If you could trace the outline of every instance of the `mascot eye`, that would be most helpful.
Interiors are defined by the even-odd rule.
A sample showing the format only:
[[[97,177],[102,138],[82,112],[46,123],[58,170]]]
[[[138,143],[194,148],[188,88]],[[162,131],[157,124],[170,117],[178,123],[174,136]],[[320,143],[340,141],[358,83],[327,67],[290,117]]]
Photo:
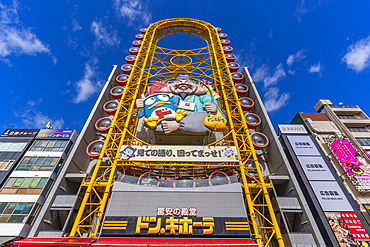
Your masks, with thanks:
[[[151,97],[145,100],[145,105],[151,105],[155,102],[156,98],[155,97]]]
[[[169,96],[167,95],[157,95],[157,98],[162,101],[167,101],[169,98]]]

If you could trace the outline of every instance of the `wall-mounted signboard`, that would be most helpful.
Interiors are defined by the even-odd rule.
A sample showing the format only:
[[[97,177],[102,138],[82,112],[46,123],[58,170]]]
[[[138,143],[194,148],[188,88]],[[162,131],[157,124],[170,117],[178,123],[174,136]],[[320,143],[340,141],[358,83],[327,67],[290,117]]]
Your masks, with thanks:
[[[124,235],[147,236],[186,236],[190,237],[203,236],[237,236],[250,237],[250,230],[247,218],[235,217],[193,217],[169,216],[165,217],[159,216],[148,217],[120,216],[106,216],[103,225],[102,232],[102,236],[107,235],[111,236],[114,235],[126,236]]]
[[[279,124],[278,127],[281,133],[284,134],[307,134],[307,132],[304,126],[300,124],[298,125],[289,124],[283,125],[285,124]]]
[[[327,220],[331,227],[341,247],[342,246],[349,246],[354,247],[359,246],[369,246],[370,242],[370,237],[355,212],[325,212]]]
[[[287,137],[293,149],[293,150],[297,156],[302,155],[315,155],[319,156],[320,154],[314,144],[309,135],[299,135],[297,136],[289,136]]]
[[[6,129],[1,135],[0,137],[17,137],[21,138],[28,137],[35,137],[39,131],[39,129]]]
[[[73,130],[66,130],[48,129],[41,129],[36,138],[54,139],[70,139],[73,133]]]
[[[314,181],[321,180],[326,181],[331,180],[335,180],[335,179],[332,174],[322,157],[301,156],[297,157],[301,165],[301,166],[305,173],[309,181]]]
[[[237,151],[235,147],[219,146],[164,146],[154,145],[152,146],[122,146],[120,151],[119,160],[142,161],[184,161],[185,158],[187,161],[202,162],[206,161],[213,162],[239,162]]]
[[[328,143],[328,145],[343,168],[346,172],[347,175],[350,179],[355,188],[360,192],[370,192],[370,164],[366,160],[366,159],[360,155],[355,148],[348,139],[334,139]]]
[[[323,181],[310,181],[311,186],[324,212],[325,211],[353,211],[353,209],[336,181],[329,181],[325,182]]]

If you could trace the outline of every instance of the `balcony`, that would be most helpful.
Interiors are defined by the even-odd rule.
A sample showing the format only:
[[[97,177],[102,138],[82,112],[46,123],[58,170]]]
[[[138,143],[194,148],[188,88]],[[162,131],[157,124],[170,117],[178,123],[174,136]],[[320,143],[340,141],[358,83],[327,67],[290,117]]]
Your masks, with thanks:
[[[331,107],[332,111],[336,113],[338,115],[354,115],[362,112],[362,111],[358,106],[354,105],[332,105]]]

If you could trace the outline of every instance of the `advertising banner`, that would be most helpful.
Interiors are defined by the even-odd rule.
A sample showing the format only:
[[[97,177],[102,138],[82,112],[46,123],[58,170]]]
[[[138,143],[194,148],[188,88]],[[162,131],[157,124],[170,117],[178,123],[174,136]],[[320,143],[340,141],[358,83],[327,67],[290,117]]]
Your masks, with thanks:
[[[370,150],[365,150],[365,151],[370,158]]]
[[[325,211],[353,211],[353,209],[339,186],[336,181],[330,181],[326,182],[322,181],[310,181],[311,186],[324,212]]]
[[[66,130],[48,129],[41,129],[36,138],[54,139],[70,139],[73,133],[73,130]]]
[[[346,172],[352,183],[356,189],[360,192],[365,192],[365,193],[370,191],[370,165],[357,151],[348,139],[336,139],[327,144],[328,145],[343,168]]]
[[[132,216],[106,216],[103,224],[102,235],[106,235],[110,236],[115,235],[123,236],[127,235],[136,236],[172,236],[176,237],[181,236],[195,237],[204,236],[235,236],[250,237],[250,230],[247,218],[235,217],[200,217],[162,216],[155,216],[151,217],[147,216],[140,217]]]
[[[363,204],[363,205],[365,208],[368,214],[370,214],[370,204]]]
[[[206,161],[213,162],[237,162],[239,161],[237,152],[236,147],[218,146],[164,146],[155,145],[151,146],[122,146],[120,150],[120,154],[118,160],[143,161],[187,161],[202,162]]]
[[[319,156],[320,154],[314,144],[309,135],[300,135],[298,136],[287,136],[288,139],[294,151],[297,156],[302,155],[315,155]]]
[[[39,131],[39,129],[6,129],[1,135],[1,137],[20,137],[18,138],[27,137],[35,137],[36,135]]]
[[[369,246],[370,242],[370,237],[358,217],[355,212],[325,212],[327,220],[331,227],[341,247],[342,246],[348,246],[352,247],[361,246]]]
[[[326,164],[322,157],[304,156],[299,156],[297,157],[304,171],[306,176],[309,181],[314,181],[321,180],[326,181],[331,180],[335,180],[335,179]]]

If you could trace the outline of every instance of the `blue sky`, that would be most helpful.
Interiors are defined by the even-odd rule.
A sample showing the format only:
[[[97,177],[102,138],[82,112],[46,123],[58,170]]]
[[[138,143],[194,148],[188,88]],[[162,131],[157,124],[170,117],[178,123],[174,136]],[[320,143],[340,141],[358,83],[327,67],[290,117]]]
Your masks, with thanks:
[[[358,104],[369,116],[370,112],[368,85],[370,66],[370,19],[368,15],[370,2],[361,0],[345,1],[324,0],[262,1],[180,1],[172,0],[150,1],[142,0],[130,1],[124,0],[102,1],[0,1],[0,86],[1,90],[0,129],[11,128],[43,128],[50,120],[55,128],[64,128],[75,129],[80,132],[113,65],[123,65],[133,40],[141,27],[147,27],[150,23],[169,18],[180,17],[200,19],[222,28],[222,32],[227,33],[238,62],[242,66],[248,66],[274,126],[280,123],[289,123],[297,112],[315,112],[313,106],[319,98],[329,99],[335,104],[342,102],[347,105]]]

